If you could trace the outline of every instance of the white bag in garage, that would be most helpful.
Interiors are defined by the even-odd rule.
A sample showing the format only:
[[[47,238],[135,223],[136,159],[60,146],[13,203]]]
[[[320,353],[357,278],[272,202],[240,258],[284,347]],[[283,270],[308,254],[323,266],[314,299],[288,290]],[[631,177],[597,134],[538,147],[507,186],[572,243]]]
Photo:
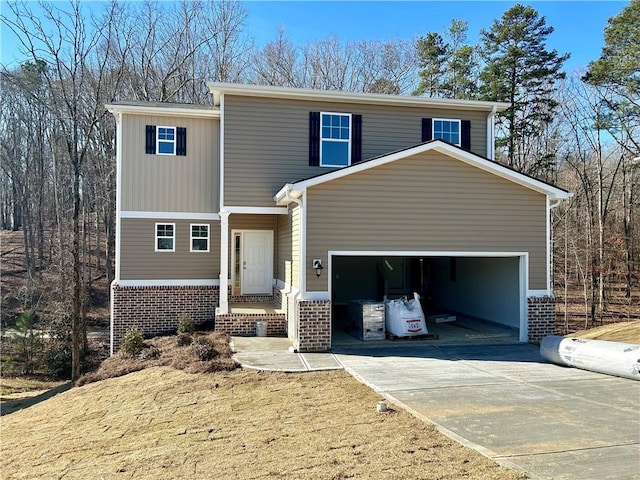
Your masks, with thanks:
[[[424,314],[421,307],[418,294],[414,292],[414,299],[407,301],[406,298],[394,300],[385,300],[385,322],[387,332],[393,335],[401,337],[423,335],[428,333]]]

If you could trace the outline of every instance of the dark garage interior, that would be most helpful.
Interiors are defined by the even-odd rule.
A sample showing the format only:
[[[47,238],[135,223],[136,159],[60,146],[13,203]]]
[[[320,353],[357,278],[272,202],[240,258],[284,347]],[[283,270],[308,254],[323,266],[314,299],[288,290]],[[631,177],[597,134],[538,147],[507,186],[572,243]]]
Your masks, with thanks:
[[[333,256],[331,270],[332,325],[334,340],[349,331],[349,302],[357,300],[368,300],[383,302],[384,298],[392,299],[404,297],[413,298],[413,292],[418,292],[429,332],[438,331],[441,337],[454,334],[468,339],[507,336],[517,339],[520,325],[520,274],[519,257],[459,256]],[[445,324],[438,321],[436,317],[448,314],[449,321]]]

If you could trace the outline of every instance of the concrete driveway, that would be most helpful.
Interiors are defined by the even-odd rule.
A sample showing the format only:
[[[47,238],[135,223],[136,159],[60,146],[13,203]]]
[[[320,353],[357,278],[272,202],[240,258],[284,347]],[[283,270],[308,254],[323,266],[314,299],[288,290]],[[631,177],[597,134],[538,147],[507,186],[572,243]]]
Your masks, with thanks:
[[[521,469],[534,478],[571,479],[640,479],[640,382],[549,364],[540,357],[538,348],[527,344],[497,345],[445,346],[420,346],[416,345],[380,347],[334,348],[333,352],[348,371],[388,399],[418,416],[438,425],[442,431],[501,463]]]

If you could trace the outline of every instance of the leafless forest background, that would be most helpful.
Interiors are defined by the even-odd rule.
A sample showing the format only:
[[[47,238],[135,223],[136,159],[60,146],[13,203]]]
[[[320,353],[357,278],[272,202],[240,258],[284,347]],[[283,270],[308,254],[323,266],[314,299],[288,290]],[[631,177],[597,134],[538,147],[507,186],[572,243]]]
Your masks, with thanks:
[[[553,271],[560,333],[610,322],[640,318],[639,266],[640,232],[637,227],[640,214],[640,55],[639,0],[634,0],[611,20],[605,32],[607,47],[584,71],[563,73],[564,54],[545,50],[545,37],[553,31],[533,9],[511,9],[484,30],[478,45],[467,42],[466,22],[454,19],[446,32],[431,32],[412,40],[368,40],[344,42],[335,36],[304,44],[293,44],[282,27],[265,46],[257,46],[245,26],[247,15],[241,3],[225,0],[216,3],[206,1],[107,3],[87,11],[81,3],[9,3],[1,21],[19,37],[26,60],[21,65],[0,66],[0,228],[20,233],[20,244],[14,244],[15,236],[3,235],[2,321],[4,325],[31,318],[69,340],[74,358],[72,375],[77,378],[86,337],[87,319],[107,321],[108,287],[114,276],[115,216],[115,123],[104,104],[124,100],[211,104],[205,81],[235,82],[350,91],[509,101],[515,106],[499,119],[497,160],[575,193],[573,197],[552,209]],[[525,53],[528,60],[509,63],[509,25],[518,21],[535,26],[539,48]],[[513,66],[513,83],[499,77],[499,72]],[[7,261],[15,251],[20,251],[21,266]],[[536,74],[530,65],[537,62],[549,68]],[[525,50],[527,39],[511,45]]]

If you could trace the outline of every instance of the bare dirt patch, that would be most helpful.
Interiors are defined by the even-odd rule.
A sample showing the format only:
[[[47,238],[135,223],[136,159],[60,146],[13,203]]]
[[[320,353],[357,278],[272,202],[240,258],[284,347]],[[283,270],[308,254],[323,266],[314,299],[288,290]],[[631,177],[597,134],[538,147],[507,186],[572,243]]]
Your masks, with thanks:
[[[0,461],[4,479],[47,478],[197,478],[396,479],[510,479],[525,478],[521,473],[507,469],[442,435],[433,427],[400,410],[377,414],[376,405],[380,397],[343,371],[311,372],[296,374],[269,373],[240,370],[207,374],[190,374],[168,367],[153,367],[142,371],[72,389],[44,402],[2,418],[3,455]]]

